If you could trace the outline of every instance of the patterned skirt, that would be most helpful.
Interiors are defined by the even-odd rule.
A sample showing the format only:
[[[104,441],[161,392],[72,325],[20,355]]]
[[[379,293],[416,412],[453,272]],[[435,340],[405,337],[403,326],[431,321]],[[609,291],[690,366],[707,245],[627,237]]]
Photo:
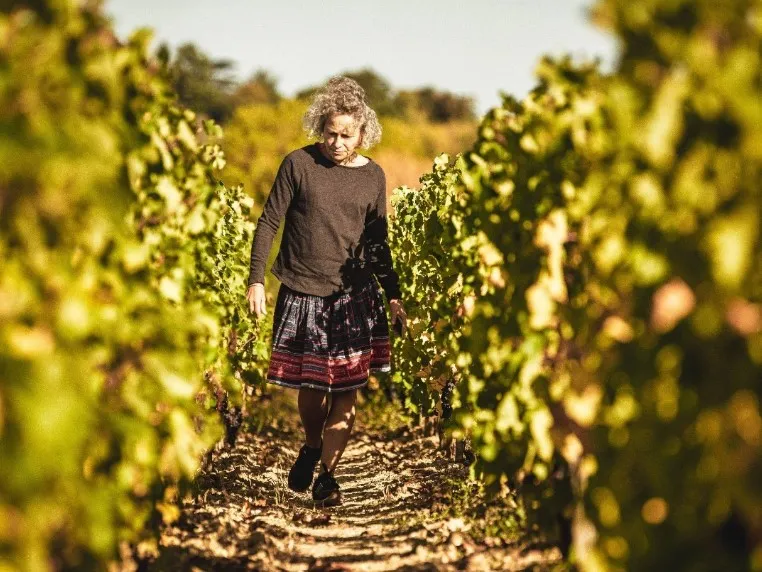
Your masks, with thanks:
[[[279,289],[273,317],[272,351],[267,374],[267,382],[293,388],[305,387],[331,392],[347,391],[367,385],[370,371],[390,371],[390,346],[388,322],[382,296],[374,277],[366,285],[354,292],[337,294],[323,297],[295,291],[282,284]]]

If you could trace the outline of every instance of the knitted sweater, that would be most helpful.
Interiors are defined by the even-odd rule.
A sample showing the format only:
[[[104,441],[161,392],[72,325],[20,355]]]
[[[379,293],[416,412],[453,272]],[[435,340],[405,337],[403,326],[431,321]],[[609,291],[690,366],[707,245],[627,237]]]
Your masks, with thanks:
[[[284,218],[286,222],[279,253],[270,271],[284,284],[294,290],[312,295],[325,296],[356,290],[375,275],[389,300],[400,297],[398,276],[393,268],[387,236],[386,187],[385,175],[381,167],[371,159],[364,166],[354,167],[338,165],[323,155],[314,143],[288,153],[282,161],[258,222],[252,244],[248,285],[258,282],[264,283],[265,267],[275,234]]]

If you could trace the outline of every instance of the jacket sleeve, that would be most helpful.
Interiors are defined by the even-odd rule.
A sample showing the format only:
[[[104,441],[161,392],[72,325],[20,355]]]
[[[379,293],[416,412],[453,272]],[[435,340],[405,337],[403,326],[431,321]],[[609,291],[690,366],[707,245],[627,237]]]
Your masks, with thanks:
[[[399,299],[401,295],[398,276],[393,267],[391,252],[388,242],[388,233],[386,187],[385,174],[381,171],[378,193],[375,202],[369,206],[365,221],[365,232],[368,257],[374,274],[378,279],[380,284],[385,293],[388,300]]]
[[[281,163],[260,217],[257,222],[253,238],[251,252],[248,285],[258,282],[264,283],[265,267],[274,238],[289,208],[295,192],[295,180],[292,160],[287,156]]]

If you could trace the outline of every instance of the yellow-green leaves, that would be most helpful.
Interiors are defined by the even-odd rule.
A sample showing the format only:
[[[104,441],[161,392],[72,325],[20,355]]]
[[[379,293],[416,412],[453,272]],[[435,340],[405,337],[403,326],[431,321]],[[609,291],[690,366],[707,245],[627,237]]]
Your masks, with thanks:
[[[195,113],[177,107],[158,67],[149,57],[150,32],[140,31],[123,44],[117,41],[98,3],[64,1],[14,4],[0,13],[0,184],[3,196],[0,217],[0,363],[0,568],[35,570],[82,567],[84,561],[99,569],[116,555],[118,541],[154,535],[148,523],[176,513],[177,491],[192,479],[204,453],[221,437],[220,421],[209,395],[228,391],[231,405],[240,400],[243,373],[251,384],[262,380],[267,339],[255,332],[244,306],[247,252],[251,243],[250,200],[241,188],[218,185],[214,172],[225,164],[219,145],[202,144],[222,135],[214,123],[195,124]]]
[[[688,95],[690,87],[689,76],[686,70],[676,67],[662,82],[655,94],[653,104],[642,128],[639,142],[646,156],[657,169],[668,169],[674,161],[676,143],[680,140],[683,133],[683,103]]]
[[[742,284],[750,269],[756,253],[759,238],[760,210],[754,202],[739,206],[733,213],[718,217],[708,225],[705,247],[711,260],[712,274],[717,283],[730,291],[737,291]]]
[[[595,19],[620,37],[622,51],[613,73],[602,77],[593,66],[546,58],[537,66],[539,84],[522,102],[506,95],[502,105],[484,115],[476,144],[459,155],[454,179],[442,180],[439,164],[417,192],[400,194],[394,208],[405,216],[394,221],[395,250],[411,300],[437,308],[449,326],[435,332],[435,346],[404,347],[404,359],[416,363],[423,355],[456,368],[456,406],[452,426],[469,433],[480,456],[476,470],[490,479],[522,469],[533,472],[548,499],[554,487],[546,478],[562,456],[579,484],[575,530],[588,533],[575,541],[581,570],[649,570],[693,567],[760,569],[762,543],[754,537],[747,552],[719,541],[729,522],[747,532],[758,528],[762,502],[758,474],[762,448],[758,396],[762,381],[762,264],[760,237],[762,152],[761,21],[758,2],[747,0],[712,1],[598,0]],[[422,235],[404,223],[427,219],[435,209],[443,230]],[[567,507],[547,503],[529,516],[556,515]],[[420,315],[434,323],[434,314],[422,308]]]

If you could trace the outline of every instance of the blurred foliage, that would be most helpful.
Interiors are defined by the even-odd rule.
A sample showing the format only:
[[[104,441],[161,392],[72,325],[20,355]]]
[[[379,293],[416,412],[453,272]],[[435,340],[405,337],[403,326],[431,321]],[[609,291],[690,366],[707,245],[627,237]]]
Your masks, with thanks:
[[[249,221],[252,202],[239,187],[225,188],[215,178],[225,161],[219,146],[213,143],[222,133],[212,121],[197,124],[195,114],[178,105],[159,62],[148,57],[149,32],[137,31],[124,46],[118,42],[97,3],[55,2],[16,4],[0,13],[0,254],[0,467],[0,568],[36,571],[61,568],[102,569],[104,561],[116,558],[119,542],[154,538],[160,524],[177,518],[180,499],[207,451],[223,434],[216,408],[221,397],[241,404],[242,381],[261,382],[268,341],[250,321],[244,300],[246,268],[253,226]]]
[[[384,141],[373,153],[380,158],[438,156],[418,188],[397,189],[390,233],[409,317],[410,337],[395,340],[395,381],[411,410],[428,413],[452,390],[446,404],[456,436],[469,435],[486,485],[521,483],[525,506],[535,523],[555,522],[559,514],[573,519],[574,556],[581,570],[762,570],[762,258],[760,244],[762,141],[762,8],[757,0],[600,0],[593,18],[619,36],[622,51],[614,74],[602,77],[595,65],[545,59],[538,66],[539,85],[523,102],[508,97],[481,120],[474,145],[465,142],[470,121],[435,125],[461,104],[426,90],[407,100],[371,72],[361,76],[375,99],[407,102],[399,116],[383,117]],[[177,504],[206,451],[223,435],[215,408],[223,396],[239,404],[242,385],[263,379],[269,327],[250,322],[243,297],[254,216],[272,184],[279,157],[305,143],[300,126],[306,101],[278,98],[274,79],[260,73],[238,92],[244,102],[229,117],[226,133],[181,106],[192,97],[206,115],[234,96],[228,66],[189,48],[174,65],[165,49],[157,61],[147,57],[149,34],[140,30],[121,46],[95,3],[52,2],[13,3],[0,13],[0,202],[0,465],[0,526],[0,569],[90,569],[115,556],[119,541],[152,538],[159,524],[177,518]],[[166,82],[173,68],[184,93],[179,101]],[[556,479],[568,469],[575,501]]]
[[[373,156],[391,152],[402,155],[427,159],[430,166],[432,157],[444,153],[453,154],[467,146],[471,145],[475,140],[475,127],[479,124],[474,121],[454,121],[447,123],[434,123],[424,120],[414,121],[398,118],[381,118],[383,137],[379,145],[370,151]]]
[[[546,59],[538,65],[539,86],[521,103],[509,97],[484,117],[476,144],[453,161],[441,156],[419,192],[399,188],[393,200],[397,209],[390,233],[413,336],[394,345],[400,368],[395,380],[406,387],[412,406],[430,410],[450,374],[456,385],[452,402],[455,434],[469,434],[479,457],[476,467],[488,483],[532,483],[522,489],[533,519],[542,523],[561,515],[573,518],[573,555],[581,570],[762,570],[762,420],[759,403],[762,380],[762,252],[760,248],[762,117],[759,3],[751,0],[711,1],[601,0],[594,13],[595,21],[618,34],[623,48],[614,74],[602,77],[593,65]],[[555,473],[567,466],[577,502],[557,493]]]
[[[472,97],[459,95],[437,89],[430,86],[409,90],[399,90],[394,97],[394,105],[397,115],[410,119],[419,117],[434,123],[444,123],[452,121],[469,121],[476,120],[475,102]]]
[[[232,185],[241,183],[249,196],[253,197],[255,204],[261,209],[270,191],[279,165],[285,155],[295,149],[307,144],[308,140],[302,128],[302,117],[307,108],[308,103],[300,100],[283,99],[273,105],[262,104],[237,108],[225,128],[224,138],[221,142],[228,164],[221,178],[226,184]]]
[[[233,74],[234,62],[226,59],[214,59],[194,43],[184,43],[173,53],[167,44],[162,44],[157,50],[157,58],[166,64],[170,80],[182,104],[226,125],[237,109],[258,104],[277,104],[283,97],[278,88],[276,79],[268,70],[261,69],[242,82],[237,82]],[[368,103],[381,118],[397,118],[416,123],[476,122],[475,102],[472,97],[459,95],[429,86],[405,90],[394,90],[388,81],[370,68],[365,68],[357,71],[347,71],[340,74],[355,80],[365,91]],[[308,101],[323,85],[317,85],[300,89],[292,99]]]
[[[267,71],[261,69],[244,82],[237,86],[231,97],[233,108],[238,108],[250,105],[259,104],[275,104],[279,102],[282,97],[277,88],[277,81],[275,77]]]
[[[168,63],[167,68],[169,80],[183,105],[202,113],[218,122],[224,122],[229,118],[238,102],[247,100],[247,96],[260,89],[263,84],[269,88],[266,78],[256,77],[238,87],[233,74],[234,62],[226,59],[213,59],[193,43],[184,43],[172,55],[168,46],[164,44],[158,48],[158,57]]]

